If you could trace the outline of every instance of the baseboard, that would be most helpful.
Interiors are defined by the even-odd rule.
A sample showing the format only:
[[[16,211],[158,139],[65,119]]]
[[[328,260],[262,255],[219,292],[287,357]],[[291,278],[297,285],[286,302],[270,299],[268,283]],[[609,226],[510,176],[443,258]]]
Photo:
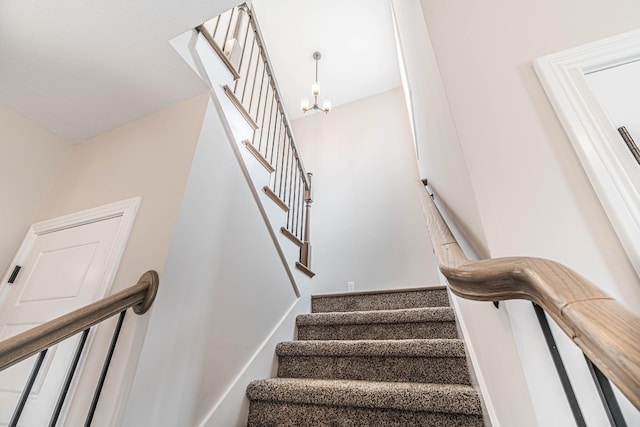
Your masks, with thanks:
[[[449,299],[456,315],[456,323],[462,336],[461,337],[465,344],[465,351],[469,360],[470,368],[473,372],[472,376],[477,382],[476,386],[480,389],[480,393],[482,397],[483,411],[485,420],[485,424],[489,427],[500,427],[499,422],[482,370],[477,369],[479,362],[472,341],[469,337],[469,333],[463,316],[460,315],[460,308],[456,298],[449,290]]]

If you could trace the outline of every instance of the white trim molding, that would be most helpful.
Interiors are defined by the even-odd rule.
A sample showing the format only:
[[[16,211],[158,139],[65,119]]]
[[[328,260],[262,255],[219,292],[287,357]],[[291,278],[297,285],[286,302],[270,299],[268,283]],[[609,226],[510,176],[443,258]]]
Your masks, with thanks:
[[[640,29],[535,59],[533,66],[543,87],[563,126],[605,211],[636,272],[640,275],[640,168],[629,152],[612,121],[592,92],[585,78],[586,74],[640,60]]]
[[[102,298],[109,291],[117,272],[135,218],[141,202],[141,197],[132,198],[85,210],[73,213],[32,224],[12,261],[10,266],[19,265],[23,263],[32,245],[38,236],[69,228],[80,226],[112,218],[121,217],[121,221],[115,236],[113,246],[115,250],[111,255],[105,268],[105,274],[98,287],[97,298]],[[10,267],[3,278],[2,284],[6,285],[8,277],[12,271]],[[0,292],[8,287],[0,285]]]

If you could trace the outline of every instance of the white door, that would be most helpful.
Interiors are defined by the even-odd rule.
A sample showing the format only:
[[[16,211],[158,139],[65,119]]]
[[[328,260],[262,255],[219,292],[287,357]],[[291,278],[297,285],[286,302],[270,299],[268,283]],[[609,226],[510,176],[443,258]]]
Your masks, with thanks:
[[[586,74],[585,79],[602,107],[607,113],[615,128],[625,127],[637,145],[640,145],[640,61],[636,61],[627,63]],[[631,153],[627,149],[621,136],[619,142],[623,149],[619,151],[631,157]]]
[[[0,341],[76,309],[103,297],[113,277],[112,267],[117,266],[123,245],[122,237],[123,215],[117,215],[74,226],[58,228],[52,231],[39,233],[28,242],[26,251],[20,256],[22,269],[13,284],[3,283],[0,310]],[[53,347],[48,351],[21,417],[19,426],[41,426],[48,425],[79,337],[77,336]],[[37,357],[33,357],[0,372],[0,426],[8,425],[25,384]]]

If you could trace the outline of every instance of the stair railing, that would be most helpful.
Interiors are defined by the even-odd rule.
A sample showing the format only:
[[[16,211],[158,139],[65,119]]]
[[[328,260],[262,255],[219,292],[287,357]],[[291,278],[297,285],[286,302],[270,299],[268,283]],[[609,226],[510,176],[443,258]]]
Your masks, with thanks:
[[[523,299],[533,302],[547,341],[553,340],[542,309],[558,324],[563,331],[584,353],[612,425],[617,426],[626,425],[607,379],[611,380],[636,408],[640,408],[640,318],[585,278],[562,264],[544,259],[528,257],[516,257],[489,259],[477,261],[467,259],[453,234],[447,225],[430,194],[421,185],[420,194],[439,268],[448,281],[449,287],[454,294],[465,299],[494,302],[512,299]],[[578,425],[585,425],[581,415],[575,412],[571,389],[567,395]],[[563,377],[556,359],[559,355],[553,355],[559,374]]]
[[[196,28],[205,38],[222,59],[233,75],[235,80],[232,86],[225,86],[225,92],[254,129],[253,141],[246,141],[247,147],[271,173],[270,185],[263,190],[287,212],[286,235],[301,248],[300,264],[305,267],[310,267],[311,255],[311,246],[309,240],[309,229],[311,180],[303,164],[270,62],[253,8],[246,4],[242,4],[204,23]]]
[[[131,307],[136,314],[142,315],[150,308],[155,298],[159,283],[158,274],[154,271],[148,271],[143,274],[135,285],[19,334],[0,342],[0,372],[28,358],[37,354],[37,358],[8,425],[10,427],[17,426],[48,350],[55,345],[80,333],[80,339],[50,419],[49,426],[56,426],[85,347],[90,328],[118,314],[119,316],[94,392],[84,425],[89,427],[93,419],[124,319],[127,310]]]

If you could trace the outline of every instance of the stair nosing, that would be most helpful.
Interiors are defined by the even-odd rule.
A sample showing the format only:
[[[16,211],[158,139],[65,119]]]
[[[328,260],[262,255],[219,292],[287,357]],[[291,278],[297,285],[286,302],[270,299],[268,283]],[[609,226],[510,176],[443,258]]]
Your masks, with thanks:
[[[430,291],[445,290],[448,288],[444,285],[438,285],[436,286],[431,286],[412,288],[402,288],[386,290],[374,290],[368,291],[348,292],[344,292],[312,295],[311,298],[314,299],[327,298],[356,296],[369,295],[388,294],[393,293],[402,293],[417,292]]]
[[[455,313],[452,307],[420,307],[418,308],[395,309],[385,310],[372,310],[337,312],[325,312],[304,314],[296,317],[296,326],[344,325],[385,324],[410,323],[443,322],[455,322]],[[430,313],[432,317],[428,316],[420,317],[420,314],[424,315]],[[444,318],[440,318],[435,315],[439,313]]]
[[[304,340],[283,342],[276,345],[276,354],[280,356],[301,357],[392,357],[435,358],[466,358],[463,340],[459,339],[435,338],[430,339],[372,340]]]
[[[286,378],[271,378],[271,379],[252,381],[247,388],[247,397],[251,400],[273,402],[311,404],[329,406],[396,409],[417,412],[430,412],[453,413],[482,416],[479,394],[471,385],[447,384],[388,382],[351,380],[333,380]]]

